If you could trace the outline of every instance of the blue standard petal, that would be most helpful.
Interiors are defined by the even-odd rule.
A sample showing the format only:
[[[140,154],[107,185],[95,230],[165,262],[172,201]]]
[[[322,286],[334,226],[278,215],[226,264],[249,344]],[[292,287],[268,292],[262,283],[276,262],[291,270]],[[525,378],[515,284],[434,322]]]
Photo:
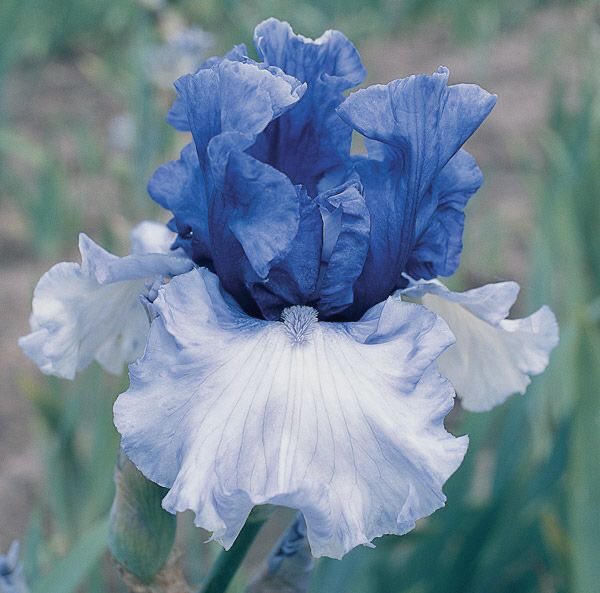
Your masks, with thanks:
[[[148,193],[159,205],[173,213],[173,226],[178,235],[173,247],[182,247],[195,262],[201,265],[210,265],[211,259],[210,237],[208,230],[208,188],[201,169],[195,147],[191,142],[182,151],[179,159],[160,166],[153,175],[148,185]]]
[[[266,319],[279,319],[283,309],[291,304],[311,302],[315,300],[319,277],[323,239],[323,222],[317,202],[308,196],[305,189],[300,186],[296,186],[299,203],[299,219],[298,230],[294,238],[289,252],[281,262],[271,267],[267,280],[249,285],[252,296]]]
[[[407,263],[407,272],[413,279],[431,279],[437,276],[451,276],[458,267],[462,250],[462,239],[465,217],[464,210],[468,201],[479,189],[483,181],[483,176],[473,157],[462,148],[448,163],[435,178],[430,189],[432,195],[425,198],[424,203],[417,216],[416,233],[416,243]],[[426,205],[435,206],[435,211],[429,216]]]
[[[149,186],[150,193],[156,201],[173,212],[175,227],[180,234],[175,246],[182,246],[196,263],[209,266],[219,272],[224,284],[249,311],[261,314],[251,295],[250,286],[270,282],[268,293],[280,294],[291,291],[293,283],[303,294],[309,290],[314,293],[318,271],[319,254],[304,259],[303,266],[291,266],[298,273],[290,279],[290,285],[278,287],[268,275],[271,267],[285,260],[299,231],[300,215],[302,197],[284,174],[244,153],[271,120],[278,117],[300,99],[305,87],[294,78],[283,73],[278,68],[223,59],[196,73],[179,78],[176,86],[185,105],[195,145],[184,148],[180,159],[158,169]],[[320,251],[320,221],[313,220],[310,233],[305,233],[308,252]],[[313,278],[307,279],[306,264],[310,258]],[[280,280],[289,277],[292,269],[280,275]]]
[[[341,312],[354,302],[353,286],[362,271],[369,247],[370,227],[370,216],[363,194],[363,189],[357,175],[353,175],[345,184],[323,193],[316,198],[320,206],[324,222],[324,245],[322,257],[322,276],[319,288],[318,309],[322,318],[331,317]]]
[[[430,190],[433,181],[468,138],[487,116],[495,103],[495,97],[477,86],[468,84],[447,86],[448,69],[441,68],[431,76],[421,75],[394,81],[386,85],[375,85],[350,95],[338,109],[339,116],[369,139],[369,158],[357,159],[356,167],[365,189],[365,196],[371,217],[371,243],[363,272],[354,287],[355,303],[346,313],[354,317],[388,296],[393,289],[404,284],[402,276],[418,238],[416,229],[420,211],[435,212],[437,205],[430,204],[441,196]]]
[[[210,218],[215,268],[224,285],[248,311],[254,311],[267,318],[278,318],[285,304],[303,302],[315,291],[319,270],[322,235],[321,218],[316,204],[308,198],[302,188],[295,187],[284,174],[242,152],[234,151],[230,156],[222,198],[214,202]],[[254,303],[258,305],[257,312]]]
[[[191,131],[190,125],[188,119],[186,106],[184,98],[178,94],[169,111],[167,117],[167,122],[177,130],[185,132]],[[202,70],[209,69],[219,63],[224,59],[241,62],[247,60],[247,47],[243,44],[239,44],[234,46],[224,57],[212,57],[205,61],[198,69],[196,73]]]
[[[257,134],[264,130],[270,121],[276,118],[298,101],[305,89],[294,79],[275,69],[263,69],[254,64],[223,60],[211,68],[202,70],[193,75],[186,75],[177,81],[176,88],[185,101],[188,119],[198,154],[201,167],[205,167],[207,163],[207,151],[210,140],[223,133],[237,134],[239,142],[237,147],[242,150],[248,148],[254,141]]]
[[[303,184],[311,196],[316,196],[318,182],[326,172],[349,164],[351,129],[335,112],[336,107],[344,100],[343,92],[363,82],[366,72],[355,47],[340,31],[327,31],[319,38],[314,40],[295,34],[288,23],[271,18],[258,25],[254,35],[257,52],[266,64],[279,67],[288,74],[307,84],[307,91],[297,105],[283,116],[270,124],[252,149],[252,155],[284,172],[296,184]]]

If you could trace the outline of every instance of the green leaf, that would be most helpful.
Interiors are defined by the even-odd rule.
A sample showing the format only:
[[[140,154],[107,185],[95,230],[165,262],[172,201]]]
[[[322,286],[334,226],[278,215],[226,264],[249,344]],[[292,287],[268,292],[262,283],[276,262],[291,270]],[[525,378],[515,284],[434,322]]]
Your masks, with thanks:
[[[600,459],[600,439],[598,438],[600,425],[600,398],[598,392],[600,381],[600,335],[597,329],[585,320],[582,328],[578,369],[579,375],[579,390],[573,423],[570,474],[569,478],[570,500],[570,521],[572,577],[572,590],[578,593],[597,593],[600,580],[600,564],[598,560],[598,549],[600,549],[600,474],[598,470]]]
[[[105,550],[108,531],[108,518],[103,518],[90,526],[75,543],[67,554],[54,562],[50,571],[34,583],[31,587],[31,593],[73,593],[101,558]]]

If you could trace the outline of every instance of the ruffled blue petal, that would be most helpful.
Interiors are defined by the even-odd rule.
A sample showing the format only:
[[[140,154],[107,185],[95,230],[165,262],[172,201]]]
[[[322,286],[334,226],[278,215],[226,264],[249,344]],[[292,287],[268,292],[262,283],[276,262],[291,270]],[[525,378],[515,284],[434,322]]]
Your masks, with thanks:
[[[224,245],[217,246],[221,232],[232,237],[241,245],[252,268],[258,277],[265,279],[272,264],[281,261],[290,250],[292,240],[297,233],[299,220],[299,209],[296,189],[285,175],[244,153],[236,151],[231,153],[226,178],[226,184],[221,198],[213,205],[211,220],[211,228],[216,251],[217,269],[224,271],[219,261],[227,255],[228,247]],[[225,272],[224,277],[230,276]]]
[[[325,243],[323,251],[323,264],[322,279],[319,286],[318,308],[322,319],[336,315],[353,303],[354,299],[353,286],[362,271],[369,247],[370,223],[370,216],[362,193],[363,189],[357,176],[355,175],[341,186],[320,194],[317,199],[323,213]]]
[[[222,195],[214,203],[210,214],[211,233],[215,268],[225,287],[248,311],[256,311],[256,302],[260,314],[269,318],[278,317],[283,307],[290,303],[303,302],[315,289],[319,270],[322,230],[318,209],[301,188],[296,188],[284,174],[244,153],[235,151],[230,154]]]
[[[476,85],[470,84],[447,85],[449,73],[447,68],[441,67],[432,75],[414,75],[407,78],[393,81],[386,85],[374,85],[351,94],[338,110],[339,115],[355,129],[368,138],[384,143],[386,157],[403,165],[409,175],[409,187],[416,193],[427,189],[435,176],[479,126],[494,106],[496,97]]]
[[[365,190],[365,196],[371,216],[371,244],[363,272],[355,285],[355,303],[349,314],[356,315],[387,296],[394,288],[403,284],[401,275],[406,269],[409,257],[418,239],[417,226],[422,208],[427,214],[436,212],[439,192],[430,191],[433,182],[443,168],[486,117],[495,103],[495,97],[477,86],[465,84],[447,86],[448,70],[442,67],[432,76],[420,75],[394,81],[386,85],[375,85],[352,94],[338,109],[339,116],[370,140],[370,159],[359,159],[356,166]]]
[[[320,211],[315,200],[311,199],[300,185],[296,187],[299,204],[299,220],[297,232],[293,239],[290,250],[281,262],[271,267],[267,279],[250,285],[250,291],[254,300],[258,305],[263,316],[267,319],[279,319],[283,309],[291,304],[308,303],[314,300],[319,277],[323,235],[323,223]]]
[[[402,255],[411,251],[414,222],[406,210],[404,202],[395,198],[405,192],[405,179],[394,174],[388,163],[360,158],[356,160],[355,167],[363,185],[365,201],[370,215],[370,236],[368,252],[360,275],[353,287],[354,297],[352,305],[345,310],[344,316],[351,320],[360,315],[370,306],[382,301],[393,291],[397,283],[397,271],[404,267]]]
[[[282,117],[270,124],[252,149],[253,155],[287,174],[294,183],[304,185],[311,196],[316,195],[318,181],[327,171],[348,165],[351,137],[351,129],[335,114],[335,109],[344,99],[343,92],[361,83],[366,73],[356,48],[343,34],[337,31],[328,31],[315,41],[295,34],[288,23],[271,18],[258,25],[255,30],[255,44],[260,57],[269,65],[279,67],[288,74],[307,84],[307,90],[300,102]]]
[[[462,249],[462,239],[465,215],[464,209],[468,201],[479,189],[483,181],[483,176],[473,157],[462,148],[448,163],[433,181],[430,191],[432,195],[424,200],[425,204],[438,205],[431,216],[423,206],[417,216],[416,232],[417,238],[415,247],[408,260],[407,271],[410,276],[416,279],[431,279],[437,276],[451,276],[459,266]]]
[[[187,147],[182,153],[181,158],[158,169],[150,183],[149,192],[156,201],[173,212],[179,239],[176,245],[183,247],[197,263],[207,265],[211,259],[208,216],[209,198],[214,199],[215,184],[222,185],[224,173],[231,150],[243,150],[252,144],[256,134],[263,130],[271,119],[278,116],[298,99],[303,89],[296,80],[272,69],[264,69],[252,64],[223,59],[214,61],[210,67],[203,68],[193,75],[187,75],[179,79],[176,84],[194,140],[195,148]]]
[[[246,149],[267,125],[298,101],[304,91],[303,87],[294,79],[275,69],[261,68],[254,64],[223,60],[209,69],[200,70],[196,74],[183,76],[176,83],[176,87],[185,102],[188,119],[198,154],[201,166],[205,166],[208,144],[213,138],[222,133],[234,133],[240,136],[240,149]]]
[[[160,205],[174,214],[173,230],[179,234],[173,247],[182,247],[189,256],[196,262],[202,265],[209,265],[211,258],[210,238],[208,228],[208,188],[201,170],[196,150],[191,142],[181,152],[180,158],[176,161],[169,162],[159,167],[152,176],[148,186],[148,191],[151,197]]]
[[[167,115],[167,122],[178,131],[188,132],[191,131],[187,116],[185,100],[178,94],[171,107]],[[243,43],[235,46],[223,57],[211,57],[203,63],[197,71],[211,68],[225,59],[232,61],[237,61],[242,62],[246,60],[247,52],[247,48]]]

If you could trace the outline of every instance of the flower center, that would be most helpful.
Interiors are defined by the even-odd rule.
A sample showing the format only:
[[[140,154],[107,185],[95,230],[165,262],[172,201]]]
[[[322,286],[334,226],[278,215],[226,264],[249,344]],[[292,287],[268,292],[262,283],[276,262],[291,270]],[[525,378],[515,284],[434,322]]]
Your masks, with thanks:
[[[284,309],[281,315],[281,320],[289,337],[294,344],[299,344],[303,343],[309,339],[313,331],[315,326],[318,322],[318,311],[312,307],[295,305]]]

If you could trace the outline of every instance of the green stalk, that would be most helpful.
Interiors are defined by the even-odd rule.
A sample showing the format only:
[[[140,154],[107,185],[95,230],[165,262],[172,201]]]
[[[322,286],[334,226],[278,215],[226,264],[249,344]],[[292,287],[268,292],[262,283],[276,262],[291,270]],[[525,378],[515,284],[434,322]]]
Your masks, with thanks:
[[[209,573],[204,581],[199,593],[225,593],[230,583],[263,525],[266,521],[267,517],[255,518],[255,520],[249,519],[243,528],[229,551],[222,551],[214,563]]]

